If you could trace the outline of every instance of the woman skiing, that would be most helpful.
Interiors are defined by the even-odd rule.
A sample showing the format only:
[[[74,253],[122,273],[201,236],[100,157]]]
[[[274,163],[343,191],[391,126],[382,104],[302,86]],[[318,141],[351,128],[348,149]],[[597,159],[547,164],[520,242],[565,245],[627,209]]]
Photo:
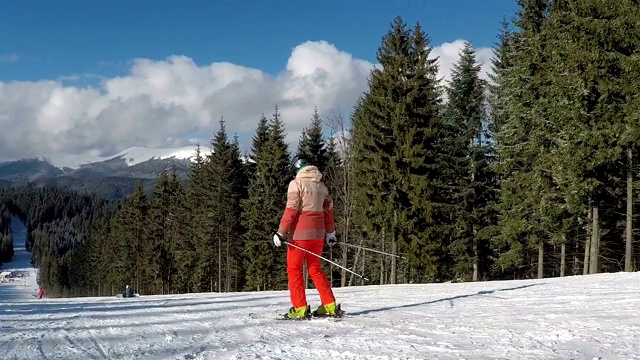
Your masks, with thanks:
[[[289,239],[289,243],[296,246],[287,246],[287,264],[288,282],[291,301],[293,306],[284,318],[291,319],[301,319],[310,318],[312,314],[306,300],[303,273],[303,264],[306,260],[309,275],[314,283],[320,295],[321,305],[313,312],[313,316],[342,316],[340,305],[336,305],[334,294],[328,281],[321,267],[321,259],[296,247],[301,248],[318,255],[322,253],[324,241],[331,247],[336,244],[335,228],[333,210],[333,201],[326,186],[321,182],[322,174],[316,166],[309,164],[306,159],[300,158],[294,161],[291,169],[294,179],[290,181],[288,188],[286,207],[281,219],[277,233],[273,236],[273,241],[276,246],[280,246],[285,236]]]

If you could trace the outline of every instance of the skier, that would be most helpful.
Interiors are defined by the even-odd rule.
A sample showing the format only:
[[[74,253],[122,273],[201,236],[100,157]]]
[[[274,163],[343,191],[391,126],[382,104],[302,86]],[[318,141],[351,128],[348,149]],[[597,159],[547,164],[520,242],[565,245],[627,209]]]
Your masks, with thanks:
[[[278,230],[273,237],[274,244],[278,247],[282,244],[284,237],[287,236],[291,244],[300,247],[318,255],[322,253],[324,241],[332,248],[336,243],[335,228],[333,212],[333,202],[326,186],[321,182],[322,174],[316,166],[309,164],[305,158],[294,159],[291,169],[294,179],[290,181],[288,188],[286,207],[281,219]],[[291,246],[287,246],[287,268],[290,297],[293,306],[284,317],[288,319],[303,319],[311,317],[310,307],[306,300],[303,273],[303,264],[306,259],[309,275],[317,288],[321,299],[321,305],[313,312],[313,316],[340,316],[342,312],[336,301],[330,285],[321,267],[320,258],[304,251]]]
[[[38,294],[38,298],[41,299],[44,297],[44,292],[43,288],[40,288]]]

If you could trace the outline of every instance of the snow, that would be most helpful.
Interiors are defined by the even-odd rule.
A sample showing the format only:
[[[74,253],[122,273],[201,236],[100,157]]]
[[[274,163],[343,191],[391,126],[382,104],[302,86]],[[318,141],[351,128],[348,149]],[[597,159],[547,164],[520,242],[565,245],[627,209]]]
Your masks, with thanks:
[[[83,165],[100,162],[122,157],[126,161],[127,165],[131,166],[153,159],[165,159],[169,158],[184,159],[193,159],[195,155],[196,145],[191,145],[174,148],[159,148],[137,147],[131,147],[113,155],[104,157],[97,154],[91,153],[77,155],[73,154],[60,154],[43,157],[43,160],[58,168],[62,169],[66,167],[73,169],[77,169]],[[213,151],[209,148],[201,146],[201,154],[203,157]]]
[[[186,159],[190,159],[195,156],[196,146],[187,146],[185,147],[165,149],[161,148],[132,147],[121,152],[110,158],[123,157],[127,163],[130,166],[152,159],[165,159],[169,158]],[[207,154],[211,152],[211,150],[205,147],[201,147],[201,154],[203,157]]]
[[[482,282],[472,283],[394,285],[335,288],[336,297],[349,315],[342,320],[277,321],[290,306],[288,292],[278,291],[142,296],[138,298],[95,297],[66,299],[37,299],[16,287],[2,289],[0,301],[0,351],[5,359],[330,359],[640,359],[640,273],[619,273],[534,280]],[[313,308],[320,303],[316,290],[309,289],[308,299]]]
[[[62,170],[63,168],[77,169],[84,165],[87,165],[93,163],[105,161],[110,159],[114,157],[103,157],[97,154],[91,153],[84,154],[59,154],[44,156],[41,157],[41,159],[58,168]]]

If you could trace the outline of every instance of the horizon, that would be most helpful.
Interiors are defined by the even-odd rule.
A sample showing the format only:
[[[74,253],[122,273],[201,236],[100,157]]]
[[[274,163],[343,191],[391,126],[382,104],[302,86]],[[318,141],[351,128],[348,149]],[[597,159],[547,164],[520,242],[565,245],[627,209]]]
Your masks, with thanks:
[[[473,45],[485,78],[502,18],[511,19],[517,5],[515,1],[480,4],[470,0],[458,0],[440,4],[430,4],[409,0],[367,6],[366,2],[359,0],[346,4],[331,0],[319,5],[286,1],[270,3],[225,1],[185,6],[164,2],[141,1],[131,5],[119,0],[108,6],[82,3],[66,0],[54,5],[25,1],[0,4],[6,16],[0,24],[0,31],[7,36],[0,46],[0,128],[0,161],[47,156],[112,156],[130,147],[171,148],[197,144],[208,147],[220,119],[225,118],[229,135],[238,134],[243,152],[247,150],[261,114],[270,118],[277,105],[284,122],[290,151],[295,151],[301,130],[308,125],[315,105],[324,121],[333,110],[340,110],[347,121],[356,99],[365,89],[370,70],[376,63],[376,52],[396,15],[400,15],[410,30],[417,21],[431,40],[432,57],[439,57],[440,76],[447,80],[465,40]]]

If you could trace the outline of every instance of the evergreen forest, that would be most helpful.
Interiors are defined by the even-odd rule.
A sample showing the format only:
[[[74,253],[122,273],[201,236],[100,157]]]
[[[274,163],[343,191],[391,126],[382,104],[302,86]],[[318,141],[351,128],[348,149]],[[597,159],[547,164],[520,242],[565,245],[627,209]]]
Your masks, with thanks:
[[[292,157],[303,154],[318,166],[333,197],[339,245],[325,248],[323,256],[369,278],[369,282],[327,262],[323,263],[334,287],[380,284],[539,278],[639,270],[640,264],[637,237],[640,131],[640,6],[637,0],[517,0],[519,7],[513,19],[496,25],[496,38],[489,76],[484,79],[474,46],[466,42],[446,84],[438,76],[439,62],[433,55],[429,36],[419,23],[409,25],[400,17],[393,18],[376,53],[379,66],[371,71],[367,87],[348,114],[337,110],[321,115],[317,109],[309,109],[309,121],[295,150],[287,146],[285,122],[276,104],[258,119],[250,151],[242,152],[238,136],[228,133],[223,118],[210,139],[211,154],[197,151],[186,180],[167,168],[150,194],[140,186],[124,200],[109,200],[55,188],[14,187],[0,190],[0,262],[10,261],[12,254],[11,214],[24,221],[28,232],[27,246],[39,271],[39,283],[51,297],[116,295],[128,284],[139,294],[287,290],[286,247],[275,248],[271,240],[284,210]]]

